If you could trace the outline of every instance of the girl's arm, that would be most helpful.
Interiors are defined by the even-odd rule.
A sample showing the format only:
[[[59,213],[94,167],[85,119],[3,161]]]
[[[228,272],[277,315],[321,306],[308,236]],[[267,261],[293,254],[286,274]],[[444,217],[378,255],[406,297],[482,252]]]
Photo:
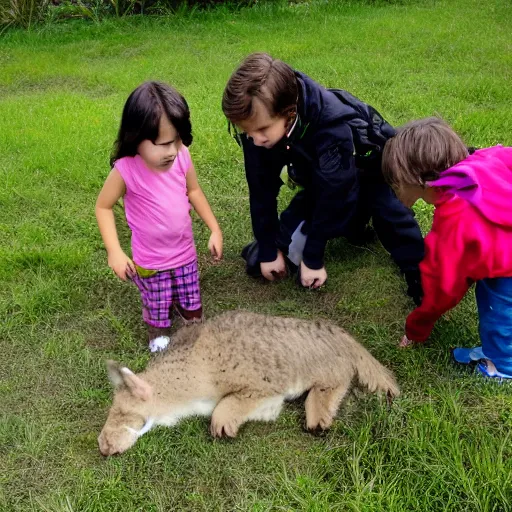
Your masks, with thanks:
[[[468,290],[470,284],[465,276],[457,277],[453,282],[449,288],[443,284],[441,275],[422,274],[422,282],[424,293],[421,305],[409,314],[406,321],[406,335],[408,340],[412,342],[425,342],[431,333],[437,320],[445,313],[456,306],[462,299]],[[403,341],[403,347],[409,344]]]
[[[211,253],[214,257],[217,261],[222,258],[223,244],[222,233],[218,223],[204,194],[198,182],[197,175],[194,166],[191,165],[186,175],[188,197],[191,204],[200,217],[210,230],[211,234],[208,246]]]
[[[114,168],[107,178],[97,200],[95,210],[97,220],[99,228],[108,256],[108,263],[110,268],[112,268],[118,277],[125,280],[135,272],[135,268],[131,259],[125,254],[120,245],[114,219],[113,207],[118,200],[125,194],[126,190],[125,184],[118,170]]]
[[[472,226],[470,233],[466,234],[458,230],[454,230],[450,233],[429,233],[425,239],[426,256],[420,265],[424,295],[421,305],[409,314],[406,321],[406,335],[409,341],[422,342],[428,338],[436,322],[443,314],[457,305],[465,295],[473,281],[470,277],[478,263],[487,259],[478,240],[478,226]]]

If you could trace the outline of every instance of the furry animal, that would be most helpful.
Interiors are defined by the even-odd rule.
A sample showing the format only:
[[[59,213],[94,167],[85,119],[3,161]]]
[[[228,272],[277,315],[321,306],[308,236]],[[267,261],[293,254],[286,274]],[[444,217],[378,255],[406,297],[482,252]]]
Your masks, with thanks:
[[[109,378],[116,388],[113,403],[106,422],[98,439],[100,452],[106,456],[124,452],[132,446],[140,436],[156,425],[172,426],[185,417],[196,415],[211,416],[210,432],[215,437],[235,437],[241,425],[250,420],[272,421],[278,417],[284,401],[298,397],[308,390],[305,402],[307,430],[328,429],[331,425],[342,400],[354,379],[371,392],[381,391],[391,397],[399,395],[399,389],[392,374],[344,330],[328,322],[268,316],[241,311],[232,311],[208,320],[204,323],[181,328],[175,335],[169,349],[153,359],[146,370],[138,375],[112,361],[107,362]]]

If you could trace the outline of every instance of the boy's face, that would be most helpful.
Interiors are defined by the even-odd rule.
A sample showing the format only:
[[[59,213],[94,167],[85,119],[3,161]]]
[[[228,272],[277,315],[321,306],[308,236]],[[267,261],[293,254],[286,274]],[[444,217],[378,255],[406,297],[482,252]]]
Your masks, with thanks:
[[[288,120],[286,117],[278,116],[272,117],[267,108],[261,100],[254,98],[253,101],[252,117],[238,123],[239,128],[251,138],[256,146],[261,146],[270,149],[286,135]]]

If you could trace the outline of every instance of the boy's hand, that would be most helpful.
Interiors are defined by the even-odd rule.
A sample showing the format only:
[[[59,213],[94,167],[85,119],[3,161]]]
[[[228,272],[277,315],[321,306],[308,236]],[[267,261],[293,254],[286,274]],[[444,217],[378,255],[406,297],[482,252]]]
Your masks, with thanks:
[[[278,278],[282,278],[286,276],[286,264],[282,252],[278,250],[277,258],[272,262],[261,262],[260,265],[261,274],[262,274],[264,278],[270,281],[273,281]]]
[[[313,289],[320,288],[325,282],[327,278],[327,273],[325,267],[317,270],[311,269],[304,264],[304,262],[301,262],[300,269],[301,284],[305,287]]]
[[[108,254],[108,265],[115,273],[119,278],[125,281],[135,275],[136,271],[135,266],[133,262],[122,250],[118,250]]]
[[[208,248],[215,261],[219,261],[222,257],[223,251],[223,238],[222,233],[219,229],[219,231],[212,231],[208,244]]]

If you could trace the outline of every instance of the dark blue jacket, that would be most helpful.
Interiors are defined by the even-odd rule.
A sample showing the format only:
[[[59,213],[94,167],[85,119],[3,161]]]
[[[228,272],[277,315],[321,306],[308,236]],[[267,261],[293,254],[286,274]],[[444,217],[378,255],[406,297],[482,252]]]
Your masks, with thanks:
[[[379,145],[367,140],[369,150],[374,146],[378,150],[369,155],[361,154],[360,148],[355,148],[365,137],[367,123],[377,122],[386,139],[394,135],[394,129],[383,120],[375,110],[344,91],[326,89],[302,73],[295,72],[299,88],[298,114],[299,121],[289,138],[285,137],[271,149],[255,146],[253,142],[245,136],[241,137],[250,196],[250,209],[254,235],[259,244],[259,260],[264,262],[273,261],[277,256],[276,239],[279,228],[277,198],[282,182],[280,174],[284,165],[288,165],[288,173],[294,182],[304,187],[307,207],[303,217],[309,224],[307,241],[303,255],[304,262],[309,268],[318,269],[322,267],[326,243],[330,239],[347,233],[352,218],[355,214],[359,192],[359,169],[364,168],[372,173],[380,173],[381,154]]]

